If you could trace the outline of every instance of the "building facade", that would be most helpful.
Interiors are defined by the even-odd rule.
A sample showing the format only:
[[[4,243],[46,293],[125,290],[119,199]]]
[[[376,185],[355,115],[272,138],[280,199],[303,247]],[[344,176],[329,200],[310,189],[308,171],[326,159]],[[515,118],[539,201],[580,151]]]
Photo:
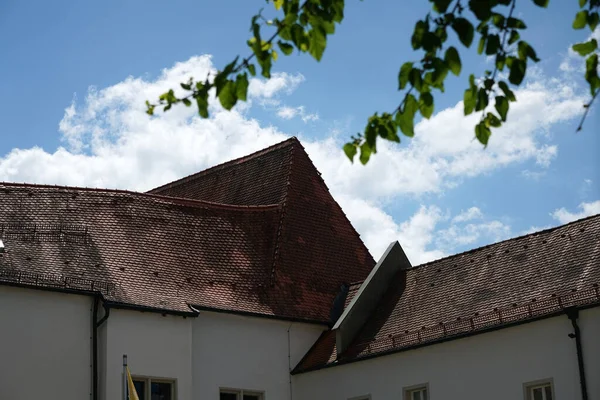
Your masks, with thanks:
[[[127,359],[140,399],[302,400],[389,399],[415,400],[456,399],[600,399],[600,215],[413,267],[398,243],[392,243],[377,264],[333,198],[299,142],[294,138],[261,151],[201,172],[144,193],[110,190],[4,183],[0,189],[0,399],[68,399],[116,400],[123,398],[123,354]]]

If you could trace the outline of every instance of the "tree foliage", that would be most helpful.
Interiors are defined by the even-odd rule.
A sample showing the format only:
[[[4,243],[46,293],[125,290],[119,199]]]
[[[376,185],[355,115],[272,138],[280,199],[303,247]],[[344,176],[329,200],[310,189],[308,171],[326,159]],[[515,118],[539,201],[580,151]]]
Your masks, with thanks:
[[[416,22],[410,41],[413,49],[421,54],[420,60],[403,62],[398,72],[398,89],[401,93],[399,104],[391,111],[374,113],[368,120],[363,132],[355,135],[342,147],[351,161],[357,156],[364,165],[376,151],[378,138],[400,143],[400,134],[413,137],[417,114],[429,119],[434,111],[436,92],[444,92],[445,80],[449,73],[460,76],[462,68],[460,49],[447,44],[449,35],[455,35],[462,47],[469,48],[476,42],[478,54],[493,57],[495,66],[478,79],[472,74],[468,78],[468,85],[463,95],[464,114],[480,113],[480,118],[474,128],[475,138],[486,147],[495,128],[499,128],[507,121],[511,103],[518,101],[512,88],[520,86],[527,73],[528,66],[539,61],[534,47],[521,37],[528,25],[515,14],[516,0],[429,0],[432,9],[423,19]],[[268,20],[262,16],[262,10],[251,18],[251,38],[246,42],[251,52],[246,58],[237,57],[214,75],[201,80],[192,78],[180,85],[188,94],[178,98],[172,89],[161,95],[157,103],[146,101],[147,113],[153,115],[157,106],[167,112],[175,103],[190,106],[195,102],[200,116],[207,119],[209,93],[213,89],[222,106],[229,110],[239,101],[245,101],[249,84],[249,76],[256,76],[258,68],[262,77],[270,79],[273,62],[282,54],[287,56],[296,51],[310,54],[315,60],[320,61],[327,46],[328,37],[343,20],[345,0],[267,0],[281,17]],[[581,129],[590,107],[600,91],[600,78],[598,74],[598,42],[593,38],[586,42],[575,44],[572,49],[586,60],[585,79],[588,83],[591,97],[585,108],[577,131]],[[593,32],[599,22],[600,0],[577,0],[579,5],[571,27],[576,30],[588,28]],[[547,7],[550,0],[532,0],[538,7]],[[264,30],[271,30],[270,35],[265,35]]]

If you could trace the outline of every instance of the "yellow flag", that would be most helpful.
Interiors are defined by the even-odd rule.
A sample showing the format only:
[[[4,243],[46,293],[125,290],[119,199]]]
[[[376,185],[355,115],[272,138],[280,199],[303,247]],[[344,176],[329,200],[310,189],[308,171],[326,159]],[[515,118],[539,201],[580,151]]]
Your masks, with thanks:
[[[139,400],[130,372],[128,367],[126,367],[127,369],[127,376],[128,386],[129,400]]]

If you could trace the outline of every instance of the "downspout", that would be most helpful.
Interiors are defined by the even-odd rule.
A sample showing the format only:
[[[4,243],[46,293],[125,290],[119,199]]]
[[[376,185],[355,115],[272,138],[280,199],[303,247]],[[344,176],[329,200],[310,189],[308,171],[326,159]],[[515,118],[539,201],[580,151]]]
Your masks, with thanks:
[[[571,321],[574,331],[574,333],[569,334],[570,339],[575,339],[577,357],[581,392],[581,396],[582,400],[588,400],[587,384],[586,383],[585,370],[582,347],[581,340],[581,334],[579,326],[577,321],[578,317],[578,310],[575,308],[567,308],[566,311],[567,316]]]
[[[289,400],[293,400],[292,382],[292,378],[291,371],[292,371],[291,364],[291,345],[290,334],[290,330],[293,324],[292,322],[287,329],[288,350],[288,365],[289,385]]]
[[[97,319],[100,299],[101,301],[101,296],[97,295],[99,296],[95,296],[93,311],[93,321],[92,344],[92,376],[92,400],[98,400],[98,328],[108,319],[110,312],[110,308],[104,302],[103,306],[105,310],[104,316],[99,320]]]

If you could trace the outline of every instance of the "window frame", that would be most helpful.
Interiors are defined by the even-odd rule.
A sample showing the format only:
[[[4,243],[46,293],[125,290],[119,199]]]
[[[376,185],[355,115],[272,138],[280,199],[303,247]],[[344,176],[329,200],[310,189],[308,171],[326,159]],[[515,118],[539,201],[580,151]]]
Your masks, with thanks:
[[[151,386],[152,382],[161,383],[167,383],[171,384],[171,396],[172,400],[177,400],[177,379],[173,378],[158,377],[154,376],[140,375],[131,375],[132,381],[144,381],[145,396],[152,396],[151,390]],[[152,399],[146,398],[143,400],[150,400]]]
[[[408,386],[403,388],[403,400],[412,400],[412,393],[419,390],[426,390],[427,394],[427,399],[423,399],[425,400],[429,400],[430,396],[430,394],[429,383],[422,383],[420,384]]]
[[[523,399],[526,400],[533,400],[533,395],[532,390],[540,387],[544,387],[549,386],[551,391],[552,396],[552,400],[556,399],[555,395],[555,391],[554,387],[553,378],[548,378],[542,379],[527,382],[523,383],[523,390],[524,394]],[[545,397],[545,394],[542,395]]]
[[[245,392],[247,394],[250,395],[257,395],[259,396],[259,400],[265,400],[266,397],[264,389],[263,391],[259,390],[243,389],[227,387],[219,387],[219,400],[220,398],[220,394],[222,393],[235,394],[238,396],[238,400],[243,400],[243,396]]]

